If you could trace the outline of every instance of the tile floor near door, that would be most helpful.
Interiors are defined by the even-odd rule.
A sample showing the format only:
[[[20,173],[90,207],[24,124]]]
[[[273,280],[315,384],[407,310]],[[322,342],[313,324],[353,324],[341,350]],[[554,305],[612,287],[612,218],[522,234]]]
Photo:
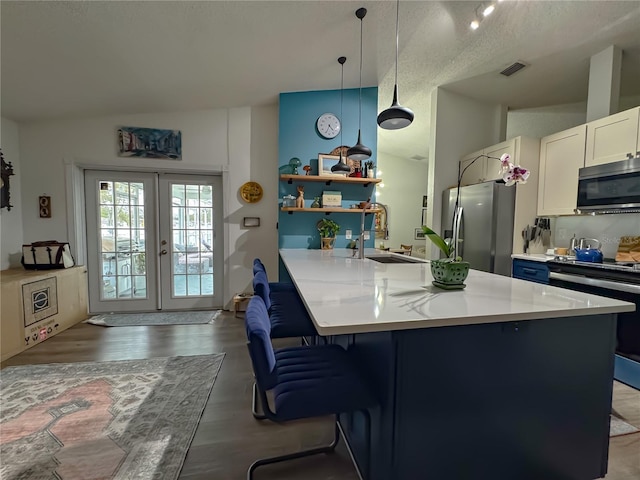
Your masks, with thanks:
[[[282,425],[255,421],[250,413],[251,389],[253,379],[242,318],[234,318],[233,312],[223,312],[213,325],[192,325],[145,327],[119,327],[109,328],[80,324],[4,362],[1,366],[47,363],[117,360],[182,355],[195,355],[225,352],[226,356],[212,391],[184,465],[180,478],[184,480],[232,480],[246,478],[246,469],[257,458],[285,453],[330,442],[332,433],[331,418],[325,418]],[[323,455],[260,468],[256,474],[256,480],[285,480],[292,479],[319,480],[356,480],[357,476],[345,449],[340,447],[335,455]],[[605,480],[636,480],[640,478],[640,433],[611,438],[609,456],[609,471]],[[614,390],[614,409],[631,423],[640,426],[640,392],[616,383]]]

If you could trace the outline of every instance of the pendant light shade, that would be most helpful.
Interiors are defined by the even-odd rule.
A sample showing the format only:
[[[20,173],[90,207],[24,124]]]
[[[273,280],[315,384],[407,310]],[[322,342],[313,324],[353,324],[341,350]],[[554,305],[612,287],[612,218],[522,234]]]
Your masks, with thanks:
[[[339,160],[336,164],[331,167],[331,172],[338,172],[350,173],[351,170],[349,165],[346,164],[346,158],[343,163],[343,158],[342,153],[344,149],[340,148],[340,154]],[[340,121],[343,122],[343,92],[344,64],[346,61],[346,57],[342,56],[338,58],[338,61],[341,65],[341,76],[340,99]],[[341,126],[340,131],[340,147],[343,145],[342,140],[342,133],[343,129]]]
[[[357,144],[347,150],[347,156],[355,160],[364,160],[370,157],[372,153],[371,149],[362,144],[361,139],[361,101],[362,79],[362,64],[363,28],[362,21],[367,12],[366,8],[359,8],[355,13],[361,24],[360,47],[360,74],[359,97],[359,124]]]
[[[387,109],[383,111],[378,115],[377,120],[378,125],[382,128],[390,130],[401,129],[411,124],[414,118],[414,113],[409,108],[401,106],[398,102],[398,59],[399,37],[399,0],[397,0],[396,13],[396,54],[395,77],[393,100],[392,105]]]

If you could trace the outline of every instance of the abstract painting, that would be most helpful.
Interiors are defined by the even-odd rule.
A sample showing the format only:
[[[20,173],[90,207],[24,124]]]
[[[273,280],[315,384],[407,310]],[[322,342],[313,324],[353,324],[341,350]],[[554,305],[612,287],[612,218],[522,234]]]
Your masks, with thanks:
[[[160,158],[164,159],[181,160],[181,132],[177,130],[158,129],[135,127],[120,127],[118,130],[118,155],[124,157]]]

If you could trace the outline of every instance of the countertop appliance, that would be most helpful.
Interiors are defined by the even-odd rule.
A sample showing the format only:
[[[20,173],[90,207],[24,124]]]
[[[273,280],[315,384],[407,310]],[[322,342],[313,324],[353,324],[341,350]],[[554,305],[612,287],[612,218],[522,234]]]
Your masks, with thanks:
[[[512,252],[516,188],[506,187],[503,183],[486,182],[477,184],[461,187],[457,211],[455,211],[457,188],[443,191],[442,226],[444,239],[457,245],[456,255],[460,256],[471,264],[471,268],[507,276],[511,276],[511,256]]]
[[[614,379],[640,390],[640,262],[616,262],[612,259],[604,259],[603,263],[582,262],[574,260],[568,260],[563,257],[558,257],[547,262],[549,269],[549,283],[552,285],[630,302],[636,305],[635,312],[619,313],[617,322],[615,368]]]
[[[577,208],[581,213],[640,213],[640,157],[589,167],[579,169]]]

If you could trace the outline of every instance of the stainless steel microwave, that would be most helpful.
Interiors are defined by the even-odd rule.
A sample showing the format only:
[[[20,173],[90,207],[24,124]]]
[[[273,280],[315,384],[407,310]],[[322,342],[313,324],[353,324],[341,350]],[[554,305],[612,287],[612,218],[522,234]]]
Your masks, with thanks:
[[[579,169],[577,209],[580,213],[633,213],[640,212],[640,156],[616,162],[593,166]]]

